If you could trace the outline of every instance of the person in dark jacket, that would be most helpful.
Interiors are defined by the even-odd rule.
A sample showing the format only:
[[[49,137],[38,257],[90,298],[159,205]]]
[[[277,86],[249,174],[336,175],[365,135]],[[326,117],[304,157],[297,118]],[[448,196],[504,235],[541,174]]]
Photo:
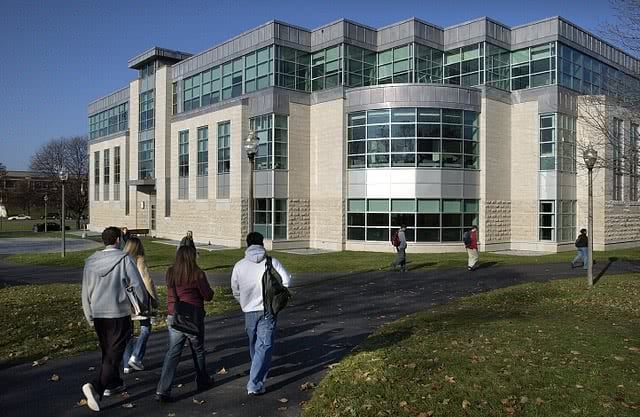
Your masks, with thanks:
[[[182,332],[172,327],[177,293],[179,300],[196,306],[202,309],[204,314],[204,302],[212,300],[214,293],[207,280],[207,276],[199,267],[196,262],[196,249],[187,245],[179,248],[177,253],[175,262],[168,270],[166,275],[167,287],[167,307],[168,312],[167,321],[169,336],[169,345],[162,368],[161,377],[156,390],[156,400],[163,402],[170,401],[170,392],[175,377],[176,369],[180,360],[185,341],[189,339],[196,376],[197,387],[199,391],[207,389],[213,382],[206,370],[204,339],[204,326],[202,322],[199,333],[195,335]]]
[[[571,267],[574,268],[578,266],[578,262],[581,260],[583,265],[583,269],[588,269],[588,241],[587,230],[583,228],[580,231],[580,233],[576,240],[575,245],[577,250],[577,254],[571,263]]]

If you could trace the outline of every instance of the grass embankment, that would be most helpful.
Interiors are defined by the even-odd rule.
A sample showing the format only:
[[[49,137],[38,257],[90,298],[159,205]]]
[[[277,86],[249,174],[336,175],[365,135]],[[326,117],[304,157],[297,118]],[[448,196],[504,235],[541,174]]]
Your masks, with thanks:
[[[302,255],[273,251],[272,254],[285,264],[290,272],[296,273],[307,272],[360,272],[387,268],[396,255],[392,253],[366,252],[354,252],[350,251],[326,253],[311,255]],[[41,254],[21,254],[8,257],[8,261],[20,264],[60,266],[82,268],[86,258],[96,251],[94,250],[68,253],[65,258],[61,258],[59,253]],[[575,256],[574,251],[537,256],[515,256],[491,253],[480,253],[480,264],[491,265],[537,264],[569,262]],[[410,270],[457,267],[465,266],[467,261],[467,253],[410,253],[409,247],[408,266]],[[206,271],[229,272],[235,263],[244,256],[244,249],[229,249],[211,252],[200,249],[198,263]],[[144,243],[147,263],[152,270],[165,271],[171,264],[175,256],[176,247],[146,240]],[[619,260],[640,260],[640,251],[636,248],[595,253],[593,258],[602,262],[613,256]]]
[[[0,361],[20,362],[39,359],[46,356],[50,358],[68,355],[79,352],[97,349],[97,341],[94,331],[85,321],[82,309],[79,284],[46,284],[42,285],[23,285],[0,289],[0,317],[5,318],[5,323],[0,328]],[[228,288],[216,288],[213,302],[205,304],[207,314],[211,316],[240,308]],[[153,326],[153,331],[166,328],[166,287],[158,286],[161,309]]]
[[[640,302],[640,274],[605,277],[592,291],[585,287],[583,278],[522,285],[462,299],[400,320],[384,327],[329,372],[305,407],[303,417],[354,416],[466,416],[638,416],[640,407]]]

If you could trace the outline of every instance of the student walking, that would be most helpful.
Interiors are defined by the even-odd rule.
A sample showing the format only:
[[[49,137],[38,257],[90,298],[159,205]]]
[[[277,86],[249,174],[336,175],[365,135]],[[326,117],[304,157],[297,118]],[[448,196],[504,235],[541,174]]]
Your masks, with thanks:
[[[407,226],[403,223],[396,233],[392,237],[392,244],[396,249],[397,253],[392,265],[393,268],[396,269],[400,266],[400,271],[405,272],[407,271],[406,264],[406,250],[407,246],[406,233]]]
[[[248,247],[245,252],[245,257],[235,264],[231,278],[231,287],[233,295],[240,304],[245,316],[245,328],[249,342],[249,351],[251,359],[251,365],[247,389],[248,395],[261,395],[266,391],[265,382],[270,368],[276,329],[277,319],[270,313],[264,311],[263,303],[262,278],[266,268],[267,255],[263,242],[263,236],[257,232],[248,233],[246,240]],[[271,258],[272,267],[280,276],[285,287],[290,285],[291,277],[281,263],[276,258]]]
[[[571,267],[574,268],[578,266],[578,262],[582,260],[583,269],[588,270],[588,241],[587,230],[583,228],[580,231],[580,233],[575,242],[575,246],[577,250],[577,254],[571,263]]]
[[[463,240],[468,256],[468,271],[474,271],[477,267],[479,259],[478,245],[477,226],[473,225],[469,231],[465,232],[463,236]]]
[[[188,245],[178,248],[175,262],[168,270],[166,275],[168,312],[167,321],[169,336],[169,344],[162,368],[161,377],[156,390],[156,401],[167,402],[171,400],[170,393],[185,342],[189,339],[196,375],[196,381],[198,392],[210,387],[213,382],[206,370],[204,339],[204,302],[212,300],[214,293],[207,280],[207,276],[199,267],[196,262],[196,249]],[[173,327],[178,303],[188,303],[200,310],[194,323],[198,329],[196,334],[185,332]]]
[[[100,411],[100,402],[108,386],[111,393],[123,391],[125,387],[119,372],[120,365],[131,331],[131,305],[126,293],[127,285],[131,286],[138,299],[146,303],[147,293],[137,268],[132,258],[119,249],[121,232],[117,227],[109,227],[102,232],[102,240],[106,248],[94,254],[85,261],[81,294],[83,310],[86,320],[95,328],[102,354],[101,367],[95,379],[91,382],[83,385],[82,390],[87,400],[88,407],[94,411]]]
[[[142,278],[144,286],[148,294],[149,305],[150,309],[148,316],[132,316],[133,322],[140,322],[140,333],[136,340],[132,338],[128,344],[123,357],[124,373],[127,374],[133,370],[144,371],[143,359],[146,351],[147,342],[151,332],[152,326],[151,317],[158,306],[158,297],[156,287],[149,273],[144,257],[144,249],[141,240],[136,237],[130,237],[125,246],[124,252],[128,254],[135,260],[137,268]]]

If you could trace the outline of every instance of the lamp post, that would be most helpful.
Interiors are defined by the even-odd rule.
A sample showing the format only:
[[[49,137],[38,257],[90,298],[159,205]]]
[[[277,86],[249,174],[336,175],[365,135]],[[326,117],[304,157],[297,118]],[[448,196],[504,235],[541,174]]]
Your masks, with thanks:
[[[255,164],[255,157],[257,152],[258,144],[258,140],[253,130],[250,130],[244,144],[244,148],[250,163],[250,171],[249,200],[248,231],[253,233],[254,227],[254,182],[253,180]]]
[[[597,160],[597,152],[591,144],[585,150],[583,154],[584,161],[588,171],[588,261],[588,283],[589,287],[593,287],[593,197],[592,174],[593,169]]]
[[[43,198],[44,202],[44,232],[47,233],[47,206],[48,196],[45,194]]]
[[[66,239],[65,228],[65,183],[68,179],[68,173],[62,168],[59,173],[59,178],[61,182],[61,222],[62,228],[61,226],[62,232],[62,257],[65,257],[66,251],[66,244],[65,237]]]
[[[82,233],[81,237],[84,239],[87,237],[86,222],[83,217],[85,215],[81,214],[80,213],[78,223],[79,221],[81,228],[82,226]],[[84,201],[85,194],[84,181],[85,180],[81,180],[81,190],[80,190],[82,201]]]

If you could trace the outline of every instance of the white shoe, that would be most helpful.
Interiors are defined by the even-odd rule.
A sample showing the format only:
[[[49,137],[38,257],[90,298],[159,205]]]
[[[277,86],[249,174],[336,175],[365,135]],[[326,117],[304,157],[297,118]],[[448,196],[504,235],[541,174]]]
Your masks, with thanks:
[[[124,375],[125,374],[129,374],[133,372],[133,370],[131,368],[127,367],[126,366],[123,370]]]
[[[130,367],[138,371],[142,371],[144,370],[144,366],[142,363],[142,362],[136,360],[136,358],[132,356],[129,360],[128,363],[129,367]]]
[[[124,383],[116,387],[108,389],[105,389],[103,393],[103,396],[107,397],[110,396],[117,394],[126,390],[126,386]]]
[[[91,383],[87,383],[82,386],[82,391],[85,396],[87,400],[87,407],[96,412],[100,411],[99,401],[99,397],[95,389]]]

